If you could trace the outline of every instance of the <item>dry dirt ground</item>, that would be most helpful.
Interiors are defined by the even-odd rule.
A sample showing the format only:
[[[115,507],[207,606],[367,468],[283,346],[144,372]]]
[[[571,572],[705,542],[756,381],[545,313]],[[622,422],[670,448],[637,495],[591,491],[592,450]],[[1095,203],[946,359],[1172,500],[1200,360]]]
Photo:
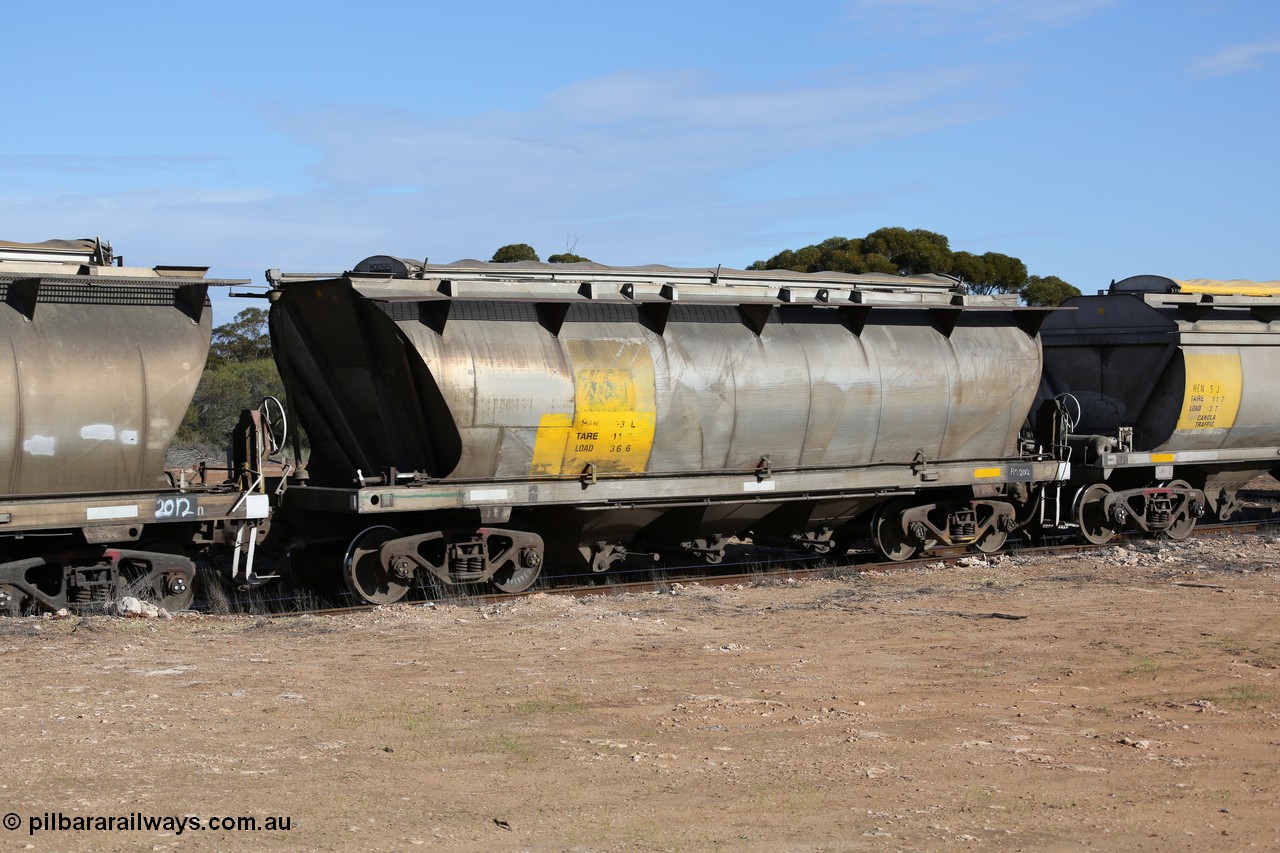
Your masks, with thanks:
[[[543,595],[502,605],[406,606],[343,616],[14,619],[1,623],[0,811],[19,828],[0,828],[1,849],[710,850],[1017,849],[1231,850],[1280,848],[1280,568],[1280,536],[1265,535],[1120,546],[1090,557],[1003,557],[955,568],[718,588],[687,585],[658,594],[570,599]],[[47,820],[145,816],[289,818],[288,830],[30,830]]]

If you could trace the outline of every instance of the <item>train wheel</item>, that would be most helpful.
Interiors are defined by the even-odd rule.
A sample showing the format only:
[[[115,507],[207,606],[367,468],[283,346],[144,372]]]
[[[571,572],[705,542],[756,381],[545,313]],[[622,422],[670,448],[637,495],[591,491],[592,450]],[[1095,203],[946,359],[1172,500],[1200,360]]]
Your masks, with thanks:
[[[136,563],[131,557],[120,556],[116,565],[116,589],[111,595],[115,598],[130,596],[149,602],[171,613],[189,609],[194,599],[194,582],[197,571],[195,564],[186,556],[184,548],[176,542],[158,540],[141,543],[134,551],[157,555],[154,559],[143,558]]]
[[[175,576],[165,580],[163,594],[158,601],[158,605],[171,613],[187,610],[191,608],[194,598],[194,583],[188,584],[185,579],[179,576]]]
[[[901,517],[908,507],[901,501],[880,506],[876,510],[871,523],[871,532],[873,544],[880,553],[891,561],[903,561],[911,558],[917,552],[917,544],[908,541],[900,531]]]
[[[191,562],[191,583],[187,583],[186,579],[179,573],[170,573],[157,584],[153,592],[157,605],[172,613],[190,609],[194,600],[196,575],[200,570]],[[186,558],[185,549],[177,543],[166,541],[142,543],[140,550],[176,556]]]
[[[1189,500],[1181,517],[1167,528],[1164,532],[1169,539],[1180,540],[1187,538],[1191,533],[1198,519],[1191,509],[1191,503]],[[1168,483],[1167,487],[1176,490],[1192,491],[1190,484],[1183,480],[1175,480]]]
[[[395,603],[406,595],[413,580],[412,576],[405,578],[391,573],[384,569],[379,558],[379,549],[386,542],[403,536],[397,529],[387,526],[375,526],[362,531],[351,543],[346,552],[343,562],[343,579],[348,590],[357,597],[371,604],[382,605]]]
[[[1004,545],[1007,540],[1008,536],[1007,532],[991,528],[982,537],[973,543],[974,549],[982,553],[993,553],[997,551]]]
[[[483,548],[486,553],[485,560],[496,567],[489,580],[490,584],[499,591],[505,593],[520,593],[530,588],[539,577],[544,563],[544,544],[542,538],[530,532],[511,531],[491,532],[485,537]]]
[[[501,592],[508,593],[517,593],[526,591],[534,584],[540,575],[541,565],[540,560],[536,566],[512,566],[496,573],[491,580],[492,585]]]
[[[0,583],[0,616],[21,616],[28,610],[31,604],[30,597],[22,593],[15,587]]]
[[[1117,532],[1109,523],[1104,506],[1106,498],[1113,492],[1107,485],[1096,483],[1085,488],[1077,495],[1074,515],[1082,536],[1087,542],[1097,545],[1106,544]]]

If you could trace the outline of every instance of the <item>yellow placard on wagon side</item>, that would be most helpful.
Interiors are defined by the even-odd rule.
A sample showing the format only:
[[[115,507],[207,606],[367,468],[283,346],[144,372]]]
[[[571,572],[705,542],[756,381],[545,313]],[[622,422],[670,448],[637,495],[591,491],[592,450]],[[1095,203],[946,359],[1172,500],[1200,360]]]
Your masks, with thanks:
[[[1175,430],[1227,429],[1234,425],[1241,399],[1243,382],[1240,355],[1234,354],[1184,353],[1185,375],[1184,403]]]
[[[577,476],[591,463],[598,473],[643,473],[652,448],[656,424],[656,387],[652,360],[647,346],[630,342],[581,340],[566,342],[574,369],[575,397],[573,414],[545,414],[540,420],[531,467],[532,475]]]

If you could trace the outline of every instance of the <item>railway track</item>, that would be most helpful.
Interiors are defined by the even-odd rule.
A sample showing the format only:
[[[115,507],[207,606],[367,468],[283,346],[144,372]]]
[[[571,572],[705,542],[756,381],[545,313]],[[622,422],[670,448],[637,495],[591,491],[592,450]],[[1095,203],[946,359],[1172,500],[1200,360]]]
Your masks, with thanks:
[[[481,605],[509,602],[536,595],[583,597],[664,592],[678,585],[726,586],[747,583],[798,581],[851,575],[865,572],[900,573],[959,564],[965,560],[996,558],[1003,556],[1059,556],[1094,553],[1125,543],[1155,541],[1148,537],[1121,534],[1102,545],[1083,543],[1064,537],[1060,540],[1008,548],[990,555],[961,548],[938,549],[927,555],[901,561],[873,560],[870,550],[850,551],[842,561],[799,554],[775,554],[765,562],[758,557],[720,564],[713,573],[703,566],[667,566],[650,570],[647,577],[638,577],[643,571],[591,576],[591,583],[580,583],[579,578],[549,575],[535,588],[519,593],[497,593],[450,588],[441,596],[401,602],[392,607],[428,607],[443,604]],[[299,616],[344,615],[378,610],[386,606],[356,603],[308,607],[306,596],[275,595],[252,597],[246,612],[262,615]],[[1280,514],[1268,512],[1234,522],[1196,525],[1188,539],[1257,534],[1280,523]],[[210,612],[207,602],[196,610]]]

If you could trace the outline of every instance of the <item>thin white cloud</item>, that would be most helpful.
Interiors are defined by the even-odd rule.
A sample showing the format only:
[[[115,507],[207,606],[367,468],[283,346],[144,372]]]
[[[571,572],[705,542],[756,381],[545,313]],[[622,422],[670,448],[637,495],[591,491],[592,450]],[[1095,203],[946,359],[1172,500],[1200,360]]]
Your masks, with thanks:
[[[1193,63],[1190,68],[1192,73],[1202,76],[1218,76],[1259,70],[1280,53],[1280,37],[1261,40],[1228,46]]]
[[[753,91],[727,89],[706,73],[623,73],[580,82],[550,94],[537,108],[521,113],[492,113],[452,120],[434,120],[404,112],[332,111],[321,114],[274,115],[275,128],[322,153],[314,171],[321,184],[352,190],[420,186],[430,194],[461,200],[478,193],[498,204],[528,203],[541,209],[571,206],[611,210],[625,197],[631,205],[647,199],[696,196],[712,190],[721,176],[780,157],[851,150],[866,144],[932,132],[990,117],[998,110],[984,96],[992,84],[986,71],[960,69],[865,80],[844,73],[823,84]]]
[[[989,41],[1007,41],[1019,39],[1037,32],[1066,25],[1087,17],[1113,4],[1116,0],[1040,0],[1034,3],[1023,0],[851,0],[849,18],[868,32],[888,32],[899,35],[929,36],[971,34]]]
[[[486,257],[503,242],[530,242],[546,254],[557,250],[569,234],[585,234],[579,252],[612,263],[674,260],[770,242],[763,234],[798,216],[823,212],[836,222],[849,213],[884,203],[880,194],[890,191],[870,160],[863,170],[850,170],[847,159],[824,178],[820,166],[869,145],[946,131],[1000,114],[995,92],[1011,83],[1009,71],[974,67],[864,77],[848,69],[831,69],[819,80],[779,87],[734,87],[704,72],[624,72],[578,82],[553,92],[528,111],[487,113],[458,119],[433,119],[409,112],[333,109],[323,112],[271,112],[272,127],[319,155],[312,172],[318,189],[305,195],[278,199],[271,206],[286,220],[325,216],[344,224],[349,243],[388,252],[469,254]],[[777,161],[802,157],[817,174],[768,198],[742,199],[729,189],[734,177]]]

